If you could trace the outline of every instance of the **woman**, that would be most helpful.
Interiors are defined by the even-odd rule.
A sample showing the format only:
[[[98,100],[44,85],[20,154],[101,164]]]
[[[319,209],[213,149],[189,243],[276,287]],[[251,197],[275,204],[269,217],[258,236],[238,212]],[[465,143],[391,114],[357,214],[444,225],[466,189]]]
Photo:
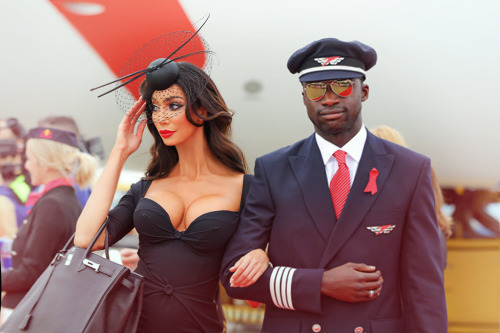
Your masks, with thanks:
[[[77,184],[84,186],[92,179],[97,167],[97,161],[91,156],[80,151],[74,133],[45,127],[39,127],[29,131],[26,149],[26,157],[25,168],[29,172],[32,185],[36,186],[43,185],[41,192],[29,194],[28,202],[32,207],[25,222],[20,227],[12,246],[12,269],[2,273],[2,291],[7,293],[2,300],[2,306],[11,309],[15,307],[50,263],[54,256],[66,243],[75,231],[76,222],[82,208],[77,199],[73,185],[72,176]]]
[[[230,139],[230,127],[232,116],[214,83],[203,70],[186,62],[172,63],[178,73],[172,82],[158,86],[146,79],[141,86],[141,97],[119,124],[116,141],[106,165],[78,221],[75,242],[76,246],[87,247],[101,224],[109,216],[108,228],[110,245],[115,243],[135,227],[139,235],[139,261],[136,271],[145,277],[143,305],[138,332],[224,332],[225,326],[219,299],[218,278],[222,256],[227,242],[237,227],[239,216],[250,177],[245,175],[246,163],[242,152]],[[135,124],[144,111],[146,115],[148,128],[154,139],[151,149],[151,159],[143,179],[132,185],[131,189],[112,210],[108,213],[121,170],[128,157],[139,148],[146,123],[140,122],[134,134]],[[103,248],[104,240],[102,235],[95,249]]]

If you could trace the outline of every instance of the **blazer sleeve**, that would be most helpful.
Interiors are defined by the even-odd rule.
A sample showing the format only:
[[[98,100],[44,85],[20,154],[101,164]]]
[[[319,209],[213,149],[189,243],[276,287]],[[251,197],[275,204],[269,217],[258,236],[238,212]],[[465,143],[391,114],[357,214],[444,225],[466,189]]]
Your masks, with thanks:
[[[430,170],[430,161],[428,158],[420,169],[420,173],[416,183],[415,190],[410,202],[407,217],[401,251],[401,286],[406,325],[406,331],[427,333],[434,332],[447,332],[447,316],[444,286],[443,265],[438,226],[436,217]]]
[[[260,158],[255,163],[255,172],[237,230],[226,248],[221,270],[221,281],[230,297],[256,301],[285,309],[321,313],[321,280],[324,269],[301,269],[279,266],[268,268],[255,284],[244,288],[231,288],[229,281],[232,274],[229,270],[236,262],[241,257],[252,250],[259,248],[265,250],[269,240],[275,215],[275,209],[273,198],[264,164]],[[272,256],[270,260],[272,265]]]

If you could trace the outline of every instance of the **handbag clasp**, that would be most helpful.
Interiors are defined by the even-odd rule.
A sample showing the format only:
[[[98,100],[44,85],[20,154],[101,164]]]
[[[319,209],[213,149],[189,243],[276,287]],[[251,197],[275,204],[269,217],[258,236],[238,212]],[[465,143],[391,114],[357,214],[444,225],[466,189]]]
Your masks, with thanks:
[[[87,259],[83,259],[83,264],[91,268],[95,269],[96,272],[100,271],[99,270],[100,264],[94,262]]]

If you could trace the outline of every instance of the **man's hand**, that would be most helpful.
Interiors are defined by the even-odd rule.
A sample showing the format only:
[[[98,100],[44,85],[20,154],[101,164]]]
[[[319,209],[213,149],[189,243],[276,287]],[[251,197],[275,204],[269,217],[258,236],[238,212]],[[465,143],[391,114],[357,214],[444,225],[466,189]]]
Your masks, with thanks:
[[[370,301],[377,298],[380,294],[382,289],[383,279],[380,271],[376,271],[376,267],[360,263],[348,263],[323,272],[321,294],[340,300],[353,303]]]

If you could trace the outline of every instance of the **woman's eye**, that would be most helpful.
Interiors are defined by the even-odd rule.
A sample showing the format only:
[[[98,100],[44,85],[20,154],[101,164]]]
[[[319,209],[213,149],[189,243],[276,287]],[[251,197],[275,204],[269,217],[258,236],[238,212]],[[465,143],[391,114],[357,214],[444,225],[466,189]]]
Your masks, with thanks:
[[[169,105],[169,110],[174,111],[182,107],[183,106],[177,103],[172,103],[170,104]]]
[[[184,106],[184,105],[179,103],[173,102],[174,103],[170,103],[163,106],[156,105],[152,104],[150,108],[152,112],[167,112],[180,111]]]

